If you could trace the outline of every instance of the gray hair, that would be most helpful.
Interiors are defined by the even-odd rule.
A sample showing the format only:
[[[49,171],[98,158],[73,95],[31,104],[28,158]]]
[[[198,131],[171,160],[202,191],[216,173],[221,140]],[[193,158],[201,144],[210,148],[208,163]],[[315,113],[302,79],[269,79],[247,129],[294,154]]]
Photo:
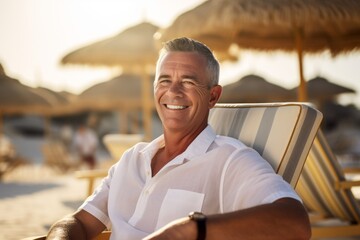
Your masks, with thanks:
[[[162,49],[160,50],[160,54],[157,62],[157,66],[164,55],[169,52],[173,52],[177,51],[184,52],[195,52],[206,58],[207,64],[207,70],[209,78],[209,82],[211,86],[218,85],[219,81],[219,77],[220,67],[219,63],[210,49],[204,44],[198,41],[185,37],[181,37],[168,41],[164,43]]]

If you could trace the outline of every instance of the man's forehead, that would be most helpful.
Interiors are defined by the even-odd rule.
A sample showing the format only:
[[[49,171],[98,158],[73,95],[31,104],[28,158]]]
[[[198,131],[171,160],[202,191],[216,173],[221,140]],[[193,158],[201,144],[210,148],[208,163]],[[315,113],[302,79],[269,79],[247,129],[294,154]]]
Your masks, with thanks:
[[[164,55],[159,63],[160,63],[160,68],[165,68],[163,67],[170,68],[181,68],[185,69],[187,68],[192,69],[190,68],[195,68],[198,70],[202,67],[206,67],[206,63],[204,57],[201,55],[195,52],[169,52]]]

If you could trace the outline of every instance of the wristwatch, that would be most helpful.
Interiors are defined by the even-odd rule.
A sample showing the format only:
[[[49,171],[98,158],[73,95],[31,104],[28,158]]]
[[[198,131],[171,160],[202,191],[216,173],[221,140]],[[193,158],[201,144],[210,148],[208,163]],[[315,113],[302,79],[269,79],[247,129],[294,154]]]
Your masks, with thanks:
[[[206,222],[207,216],[200,212],[190,212],[188,216],[189,218],[197,223],[197,240],[205,240],[206,238]]]

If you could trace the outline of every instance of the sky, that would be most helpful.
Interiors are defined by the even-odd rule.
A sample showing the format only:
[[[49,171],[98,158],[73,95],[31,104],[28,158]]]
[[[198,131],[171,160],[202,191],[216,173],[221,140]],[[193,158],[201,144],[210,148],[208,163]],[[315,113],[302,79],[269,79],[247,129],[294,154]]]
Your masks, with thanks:
[[[61,58],[71,51],[99,40],[114,36],[129,27],[145,21],[150,22],[160,27],[167,27],[180,14],[203,2],[204,0],[104,0],[0,0],[0,62],[3,66],[7,75],[19,80],[24,84],[34,87],[42,86],[58,91],[66,91],[74,93],[80,93],[87,88],[99,82],[108,80],[118,73],[113,69],[105,68],[92,68],[84,66],[74,66],[60,65]],[[298,64],[295,53],[270,52],[264,53],[243,50],[240,54],[240,60],[236,63],[223,63],[219,82],[224,85],[238,80],[248,74],[258,74],[270,82],[281,85],[287,88],[293,88],[297,86],[299,81]],[[341,55],[334,58],[327,52],[316,55],[304,55],[304,75],[306,80],[319,76],[325,77],[330,81],[356,90],[358,94],[347,94],[339,99],[344,105],[353,103],[360,107],[360,52]]]

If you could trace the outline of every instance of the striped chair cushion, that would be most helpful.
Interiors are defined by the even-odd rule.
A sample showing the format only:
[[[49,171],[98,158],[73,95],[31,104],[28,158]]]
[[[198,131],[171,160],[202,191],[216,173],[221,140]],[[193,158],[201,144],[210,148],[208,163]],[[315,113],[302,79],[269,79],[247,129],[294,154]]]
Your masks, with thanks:
[[[303,103],[255,103],[253,104],[217,104],[210,112],[209,119],[209,123],[214,129],[217,134],[230,136],[239,139],[246,144],[258,151],[263,158],[270,162],[275,171],[294,187],[296,184],[301,172],[308,153],[314,138],[321,122],[322,114],[311,106]]]
[[[309,212],[320,214],[321,217],[326,218],[336,218],[341,219],[347,222],[360,222],[360,208],[358,203],[350,188],[336,188],[336,184],[346,181],[346,180],[343,170],[329,146],[326,139],[320,130],[319,131],[310,150],[304,169],[300,177],[296,190],[303,201]]]

